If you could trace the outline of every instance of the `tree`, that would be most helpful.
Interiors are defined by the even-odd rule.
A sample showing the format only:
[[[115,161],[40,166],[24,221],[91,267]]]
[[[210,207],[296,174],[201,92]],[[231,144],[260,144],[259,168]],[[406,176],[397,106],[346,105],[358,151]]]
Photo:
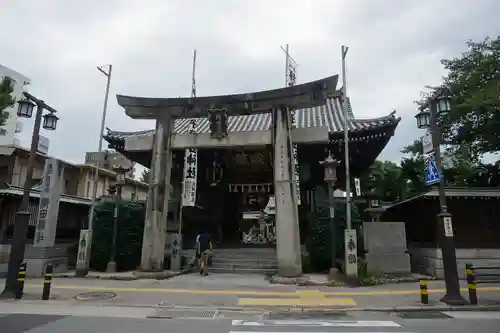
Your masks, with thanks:
[[[150,170],[148,169],[144,169],[142,173],[141,178],[140,180],[145,183],[149,184],[150,180],[149,177],[150,179]]]
[[[15,100],[12,95],[14,83],[10,77],[4,77],[0,84],[0,126],[4,126],[10,114],[4,109],[11,107],[15,104]]]
[[[401,170],[400,166],[393,162],[389,161],[380,161],[376,160],[370,167],[360,180],[363,193],[369,192],[373,192],[379,196],[383,200],[394,201],[401,197],[404,185],[404,181],[401,177]]]
[[[454,143],[458,147],[466,144],[470,153],[476,157],[488,153],[500,152],[500,139],[498,132],[500,125],[500,36],[495,39],[487,38],[481,42],[467,41],[468,50],[456,58],[441,60],[448,72],[444,80],[451,88],[455,97],[454,103],[451,114],[443,120],[444,136],[445,140]]]

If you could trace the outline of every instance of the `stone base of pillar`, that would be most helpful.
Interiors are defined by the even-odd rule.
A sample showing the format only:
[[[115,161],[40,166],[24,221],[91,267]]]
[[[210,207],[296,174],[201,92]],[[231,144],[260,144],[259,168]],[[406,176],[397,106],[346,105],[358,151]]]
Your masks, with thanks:
[[[45,273],[46,267],[48,264],[52,264],[54,269],[53,272],[56,273],[66,273],[68,270],[68,258],[65,253],[61,253],[61,249],[53,248],[34,248],[34,247],[29,250],[32,253],[28,253],[26,257],[26,265],[27,263],[26,276],[29,277],[43,277]]]

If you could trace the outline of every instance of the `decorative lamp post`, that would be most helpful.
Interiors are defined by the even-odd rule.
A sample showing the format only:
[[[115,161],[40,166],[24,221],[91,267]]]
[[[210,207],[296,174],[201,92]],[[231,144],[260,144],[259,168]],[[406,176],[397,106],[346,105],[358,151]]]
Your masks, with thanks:
[[[125,184],[126,180],[126,173],[130,171],[133,166],[131,162],[124,158],[118,157],[113,162],[112,167],[116,174],[116,181],[112,194],[110,190],[110,195],[114,195],[114,205],[113,224],[112,243],[112,247],[109,261],[106,268],[106,272],[112,273],[116,272],[117,268],[116,259],[116,252],[118,225],[118,219],[119,205],[121,201],[122,197],[122,188]]]
[[[334,187],[337,180],[337,176],[336,174],[337,168],[340,164],[337,160],[332,158],[331,153],[324,159],[326,160],[320,162],[320,165],[324,167],[324,180],[327,185],[328,189],[329,206],[331,231],[331,244],[332,266],[330,270],[330,278],[337,272],[336,263],[336,227],[334,217]]]
[[[453,237],[452,218],[451,214],[447,210],[447,204],[442,166],[440,146],[440,134],[438,118],[446,115],[451,111],[450,104],[452,94],[448,87],[442,85],[441,87],[433,88],[434,92],[423,102],[417,102],[420,106],[419,111],[416,116],[418,129],[430,129],[430,133],[432,138],[432,147],[434,152],[436,167],[440,174],[439,181],[439,193],[440,213],[437,215],[438,219],[438,234],[439,242],[442,253],[446,292],[445,296],[440,301],[452,305],[463,305],[467,303],[460,292],[455,246]]]
[[[31,118],[35,104],[37,107],[32,135],[30,152],[24,185],[23,194],[20,209],[15,215],[14,230],[9,257],[7,277],[4,289],[0,297],[4,299],[17,298],[22,297],[21,285],[17,280],[17,276],[20,266],[24,259],[30,216],[29,207],[29,201],[36,155],[39,141],[40,128],[42,127],[42,116],[43,118],[43,128],[53,131],[56,127],[58,117],[54,115],[57,111],[43,101],[24,91],[24,98],[18,102],[18,116],[24,118]],[[43,113],[45,109],[51,113],[44,116]]]

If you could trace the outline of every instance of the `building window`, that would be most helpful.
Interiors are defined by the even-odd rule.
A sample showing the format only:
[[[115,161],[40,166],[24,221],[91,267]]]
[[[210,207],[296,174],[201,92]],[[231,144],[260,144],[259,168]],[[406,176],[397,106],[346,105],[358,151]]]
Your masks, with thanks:
[[[87,191],[86,196],[87,198],[90,197],[89,192],[90,194],[90,190],[91,184],[90,186],[91,182],[89,180],[87,183]]]

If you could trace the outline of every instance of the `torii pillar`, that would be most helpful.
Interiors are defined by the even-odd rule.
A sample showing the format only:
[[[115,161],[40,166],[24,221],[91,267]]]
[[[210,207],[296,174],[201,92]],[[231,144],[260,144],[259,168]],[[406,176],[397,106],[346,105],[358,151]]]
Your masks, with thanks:
[[[166,232],[168,209],[169,205],[168,190],[170,187],[172,163],[172,151],[171,146],[174,121],[173,116],[166,114],[157,119],[153,143],[150,179],[150,183],[147,202],[140,269],[141,271],[152,272],[162,272],[164,263],[166,236]]]
[[[296,192],[297,183],[294,178],[295,174],[293,171],[294,165],[291,136],[292,122],[291,120],[292,114],[287,106],[283,106],[278,108],[273,109],[273,141],[274,163],[274,189],[276,201],[276,234],[278,275],[285,277],[296,277],[302,275],[302,269],[299,224],[298,210]]]

